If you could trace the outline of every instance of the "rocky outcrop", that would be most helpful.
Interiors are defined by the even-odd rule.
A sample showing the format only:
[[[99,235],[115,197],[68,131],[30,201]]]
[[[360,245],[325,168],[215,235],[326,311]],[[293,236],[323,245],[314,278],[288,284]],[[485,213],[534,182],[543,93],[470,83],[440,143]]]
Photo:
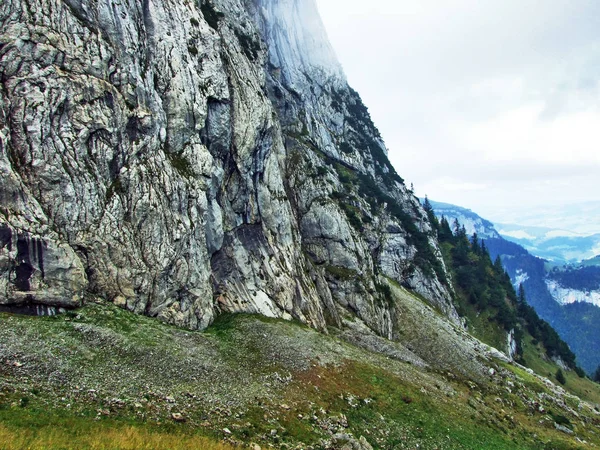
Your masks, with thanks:
[[[0,207],[0,302],[6,306],[49,305],[53,307],[77,307],[87,295],[100,296],[130,310],[190,328],[205,328],[220,311],[254,312],[274,317],[295,318],[319,329],[341,324],[341,314],[357,315],[381,335],[391,337],[398,319],[387,284],[390,279],[416,291],[455,320],[442,258],[423,209],[388,162],[384,145],[357,93],[350,89],[327,41],[313,0],[132,1],[6,0],[0,13]]]
[[[518,346],[519,344],[515,336],[515,330],[511,329],[509,333],[507,335],[507,346],[506,353],[510,360],[514,359],[516,355],[517,357],[518,351]]]

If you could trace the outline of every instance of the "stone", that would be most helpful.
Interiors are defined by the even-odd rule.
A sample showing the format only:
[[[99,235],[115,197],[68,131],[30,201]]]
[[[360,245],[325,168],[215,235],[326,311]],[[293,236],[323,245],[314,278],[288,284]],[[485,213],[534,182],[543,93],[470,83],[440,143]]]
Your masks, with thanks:
[[[557,423],[555,421],[554,425],[555,429],[562,432],[566,434],[572,434],[574,433],[573,430],[572,430],[565,426]]]
[[[366,439],[362,436],[357,440],[352,434],[344,432],[345,433],[337,433],[332,436],[332,440],[333,448],[344,450],[373,450],[373,448]]]
[[[186,420],[184,416],[180,413],[176,412],[171,414],[172,419],[176,422],[185,422]]]

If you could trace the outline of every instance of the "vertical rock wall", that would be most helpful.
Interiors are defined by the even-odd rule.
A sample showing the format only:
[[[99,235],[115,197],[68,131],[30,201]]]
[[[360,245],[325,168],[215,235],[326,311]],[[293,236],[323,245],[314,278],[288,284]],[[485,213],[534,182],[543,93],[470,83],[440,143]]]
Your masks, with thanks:
[[[21,308],[30,305],[77,307],[87,294],[103,297],[131,310],[191,328],[205,328],[220,311],[256,312],[274,317],[296,318],[324,331],[327,323],[340,326],[343,315],[357,315],[379,333],[393,338],[395,315],[384,276],[416,290],[450,316],[455,317],[440,255],[422,209],[389,164],[384,145],[358,95],[349,88],[324,34],[313,0],[134,1],[6,0],[0,12],[0,304]]]

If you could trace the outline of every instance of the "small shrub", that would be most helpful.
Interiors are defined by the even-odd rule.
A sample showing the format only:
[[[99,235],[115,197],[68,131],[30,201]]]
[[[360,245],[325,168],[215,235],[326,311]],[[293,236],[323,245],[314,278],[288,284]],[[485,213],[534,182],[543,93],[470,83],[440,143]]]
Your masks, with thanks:
[[[178,173],[184,177],[188,178],[193,176],[193,172],[192,167],[189,161],[183,155],[179,153],[175,154],[173,153],[169,153],[168,156],[172,166]]]
[[[343,153],[348,154],[352,154],[354,151],[353,147],[346,142],[342,142],[340,145],[340,149]]]
[[[224,16],[224,14],[215,10],[211,4],[205,1],[201,7],[201,11],[203,15],[205,20],[212,29],[218,30],[219,22]]]
[[[391,306],[393,303],[393,298],[392,293],[390,288],[387,284],[383,283],[379,283],[375,282],[375,287],[377,291],[383,299],[384,300],[386,304]]]
[[[353,279],[357,276],[357,272],[351,269],[339,266],[329,265],[325,265],[325,270],[330,274],[336,278],[345,281]]]
[[[567,427],[571,428],[572,424],[568,418],[562,415],[554,413],[555,412],[550,411],[549,413],[552,418],[557,424],[566,426]]]
[[[362,231],[363,226],[362,221],[359,216],[357,212],[356,208],[353,207],[345,203],[341,203],[340,205],[345,213],[350,224],[350,225],[358,231]]]
[[[253,39],[253,37],[240,31],[235,30],[235,34],[239,41],[243,51],[247,58],[251,60],[256,60],[258,57],[261,48],[259,43]],[[302,134],[303,136],[308,134],[308,130],[306,128],[306,124],[303,124],[304,126]]]
[[[323,166],[318,166],[316,170],[317,175],[321,177],[327,175],[328,173],[328,172],[327,168]]]

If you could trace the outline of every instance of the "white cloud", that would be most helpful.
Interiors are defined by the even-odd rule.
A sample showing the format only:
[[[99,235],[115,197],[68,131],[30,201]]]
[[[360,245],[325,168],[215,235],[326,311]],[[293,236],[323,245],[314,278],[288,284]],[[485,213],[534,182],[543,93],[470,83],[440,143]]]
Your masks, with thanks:
[[[600,166],[600,40],[598,29],[600,3],[587,0],[506,0],[491,2],[475,0],[370,0],[317,0],[334,47],[353,87],[361,94],[388,146],[390,159],[401,176],[414,184],[418,194],[468,207],[483,215],[496,216],[504,209],[600,200],[597,177]]]
[[[600,111],[583,111],[557,117],[550,121],[540,119],[545,107],[541,104],[527,104],[515,109],[504,112],[489,120],[479,123],[471,121],[450,122],[447,126],[457,145],[471,152],[481,151],[484,160],[491,163],[520,161],[530,164],[563,164],[566,168],[574,164],[587,164],[600,165],[600,153],[597,148],[600,141]]]

